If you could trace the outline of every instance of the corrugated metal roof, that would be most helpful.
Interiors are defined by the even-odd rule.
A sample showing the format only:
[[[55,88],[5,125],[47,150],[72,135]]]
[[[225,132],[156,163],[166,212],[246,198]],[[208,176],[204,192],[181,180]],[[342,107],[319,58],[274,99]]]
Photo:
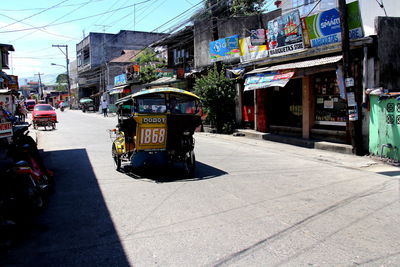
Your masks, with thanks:
[[[121,63],[132,62],[131,60],[142,50],[122,50],[121,55],[121,56],[115,58],[110,61],[111,62],[116,62]]]
[[[340,56],[326,57],[312,60],[308,60],[299,62],[282,64],[278,65],[261,68],[255,69],[251,71],[246,73],[247,74],[261,73],[271,71],[275,71],[289,69],[294,69],[305,68],[323,65],[339,62],[342,58],[341,54]]]

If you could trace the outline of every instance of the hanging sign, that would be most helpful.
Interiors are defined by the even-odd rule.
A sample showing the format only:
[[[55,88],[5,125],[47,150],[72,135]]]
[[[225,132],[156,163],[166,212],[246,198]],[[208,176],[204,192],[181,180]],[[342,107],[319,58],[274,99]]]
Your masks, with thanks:
[[[311,47],[315,47],[334,43],[341,42],[341,27],[340,16],[338,8],[334,8],[315,15],[311,16],[305,18],[305,22],[308,33],[308,37],[310,38]],[[361,16],[360,14],[358,1],[356,1],[351,3],[347,4],[348,19],[349,31],[349,37],[351,40],[354,39],[362,38],[364,35],[362,27]]]
[[[260,59],[268,57],[268,50],[266,45],[252,45],[250,38],[251,37],[247,37],[239,40],[240,50],[240,59],[241,63],[243,63]]]
[[[126,74],[120,74],[122,75],[115,76],[114,79],[114,86],[118,86],[123,85],[127,83],[126,78]]]
[[[244,91],[273,87],[277,86],[278,87],[284,87],[294,75],[293,71],[289,72],[275,72],[263,73],[252,76],[247,77],[245,81],[245,86]]]
[[[257,29],[255,30],[251,30],[250,33],[250,37],[251,43],[253,46],[260,45],[264,45],[266,44],[265,31],[264,29]]]
[[[223,60],[240,57],[239,40],[239,35],[234,35],[229,37],[223,38],[212,42],[211,41],[209,45],[210,53],[210,58],[211,62],[221,61]]]
[[[299,52],[304,50],[304,46],[302,34],[302,29],[298,10],[296,10],[291,12],[274,19],[274,20],[268,22],[268,36],[269,56],[279,56]]]

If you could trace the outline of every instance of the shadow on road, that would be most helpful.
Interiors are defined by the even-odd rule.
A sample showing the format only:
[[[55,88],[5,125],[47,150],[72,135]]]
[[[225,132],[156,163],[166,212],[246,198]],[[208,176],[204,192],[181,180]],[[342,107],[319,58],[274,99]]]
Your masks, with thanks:
[[[163,183],[167,182],[190,181],[196,181],[210,179],[218,177],[228,173],[224,171],[211,166],[197,161],[194,175],[190,176],[186,175],[184,171],[183,172],[183,167],[178,164],[172,167],[158,168],[149,168],[136,170],[132,169],[128,164],[120,171],[131,177],[137,179],[148,179],[155,182]]]
[[[378,174],[382,174],[383,175],[392,177],[399,176],[400,176],[400,171],[386,171],[384,172],[378,172]]]
[[[41,214],[36,217],[23,239],[19,241],[12,247],[0,254],[0,266],[16,265],[21,266],[77,266],[130,266],[115,228],[85,149],[75,149],[71,150],[55,151],[45,153],[44,157],[47,167],[55,172],[55,192],[50,196],[48,205]]]

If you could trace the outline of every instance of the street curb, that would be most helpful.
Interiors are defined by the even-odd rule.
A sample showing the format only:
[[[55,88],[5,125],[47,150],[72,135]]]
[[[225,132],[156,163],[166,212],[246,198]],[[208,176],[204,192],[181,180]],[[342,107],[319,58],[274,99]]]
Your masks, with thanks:
[[[264,140],[282,143],[293,145],[301,147],[317,149],[330,151],[345,154],[352,154],[352,147],[346,144],[334,143],[324,141],[320,141],[300,138],[288,136],[276,135],[277,134],[264,133],[252,130],[246,129],[239,129],[236,131],[242,135],[242,136],[254,139]]]

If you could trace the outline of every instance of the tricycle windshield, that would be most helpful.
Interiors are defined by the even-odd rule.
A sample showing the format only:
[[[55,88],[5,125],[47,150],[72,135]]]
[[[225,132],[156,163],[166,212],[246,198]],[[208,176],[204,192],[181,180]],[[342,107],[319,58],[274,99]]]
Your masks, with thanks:
[[[151,94],[153,95],[148,95],[136,98],[136,108],[139,113],[166,113],[167,109],[166,106],[165,95],[163,94]]]
[[[193,97],[187,95],[181,94],[170,94],[169,98],[170,108],[171,113],[180,114],[197,114],[199,111],[199,104],[198,100]]]

